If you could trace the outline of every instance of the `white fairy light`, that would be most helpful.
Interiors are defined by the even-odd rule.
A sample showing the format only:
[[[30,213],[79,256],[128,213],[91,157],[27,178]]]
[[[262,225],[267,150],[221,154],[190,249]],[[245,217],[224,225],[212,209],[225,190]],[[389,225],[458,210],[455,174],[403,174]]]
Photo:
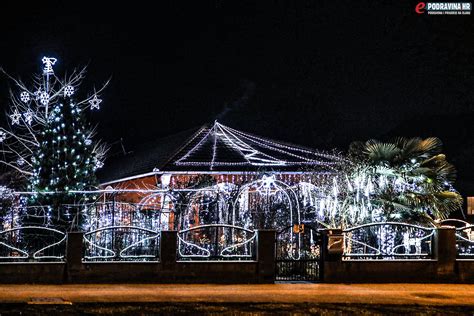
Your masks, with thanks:
[[[74,91],[74,87],[70,85],[69,85],[64,88],[64,96],[69,97],[73,95],[75,90]]]
[[[21,116],[21,115],[16,109],[14,113],[10,115],[10,117],[12,121],[12,125],[13,125],[17,124],[18,126]]]
[[[96,96],[98,95],[94,95],[94,97],[90,100],[88,101],[90,105],[91,109],[100,109],[100,103],[103,101]]]
[[[88,138],[83,142],[86,143],[84,144],[88,146],[92,144],[92,140]]]
[[[340,165],[344,160],[334,155],[330,155],[318,152],[281,144],[238,131],[225,126],[216,121],[212,127],[208,129],[196,134],[195,139],[199,139],[191,149],[173,163],[177,165],[188,166],[208,166],[211,170],[217,166],[244,166],[246,165],[259,166],[322,166],[334,171],[335,166]],[[230,162],[217,160],[218,154],[219,144],[223,144],[228,148],[230,148],[242,157],[242,161]],[[208,141],[212,141],[213,145],[211,154],[212,158],[207,161],[190,161],[195,152],[202,149]]]
[[[30,100],[30,96],[28,92],[24,91],[20,93],[20,100],[25,103],[28,103]]]
[[[42,58],[42,61],[44,65],[43,72],[45,74],[53,74],[54,72],[52,67],[57,61],[57,59],[52,57],[46,57],[46,56]]]
[[[4,141],[5,141],[5,140],[7,136],[5,132],[1,131],[0,132],[0,143]]]
[[[22,158],[18,158],[20,159],[17,159],[17,163],[19,166],[23,166],[25,162],[26,161]]]

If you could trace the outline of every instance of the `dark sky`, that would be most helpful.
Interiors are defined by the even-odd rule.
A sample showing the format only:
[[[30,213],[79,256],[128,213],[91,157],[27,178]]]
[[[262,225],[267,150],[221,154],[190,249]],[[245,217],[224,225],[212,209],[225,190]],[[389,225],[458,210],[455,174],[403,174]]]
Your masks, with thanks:
[[[57,57],[60,61],[56,68],[57,73],[89,63],[88,79],[83,86],[83,94],[112,76],[112,82],[102,97],[102,112],[94,114],[94,120],[100,124],[100,136],[110,143],[122,137],[130,150],[139,143],[210,122],[216,118],[235,128],[273,138],[319,148],[337,147],[344,151],[351,141],[400,135],[413,136],[438,136],[444,141],[449,159],[457,164],[461,177],[473,178],[474,132],[474,20],[474,16],[420,16],[413,11],[417,1],[239,1],[222,0],[218,1],[176,1],[166,5],[160,1],[110,2],[107,6],[81,1],[44,1],[3,10],[1,20],[0,63],[10,73],[26,79],[40,68],[40,59],[44,54]],[[4,78],[0,82],[0,106],[6,108],[8,82]]]

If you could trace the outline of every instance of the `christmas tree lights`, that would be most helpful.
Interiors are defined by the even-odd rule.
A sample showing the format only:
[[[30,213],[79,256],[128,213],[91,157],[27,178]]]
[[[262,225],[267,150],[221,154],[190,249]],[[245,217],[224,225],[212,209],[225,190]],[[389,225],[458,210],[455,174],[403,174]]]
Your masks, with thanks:
[[[107,83],[99,90],[85,99],[76,99],[77,92],[85,74],[85,68],[73,71],[71,75],[60,78],[55,74],[53,66],[59,61],[52,57],[44,57],[42,61],[44,66],[42,76],[35,77],[32,90],[26,84],[7,75],[14,83],[20,92],[11,91],[10,100],[10,126],[0,128],[0,150],[1,155],[0,162],[22,176],[28,191],[40,193],[32,196],[30,202],[37,205],[44,205],[45,210],[52,209],[58,210],[56,214],[44,214],[58,221],[52,224],[60,227],[77,216],[77,212],[61,214],[60,205],[73,203],[82,199],[89,199],[87,195],[73,194],[69,191],[94,190],[97,184],[94,175],[95,171],[103,166],[106,148],[103,144],[94,140],[95,131],[88,121],[86,111],[97,103],[97,94],[102,91]],[[41,194],[45,192],[52,192],[56,194]]]

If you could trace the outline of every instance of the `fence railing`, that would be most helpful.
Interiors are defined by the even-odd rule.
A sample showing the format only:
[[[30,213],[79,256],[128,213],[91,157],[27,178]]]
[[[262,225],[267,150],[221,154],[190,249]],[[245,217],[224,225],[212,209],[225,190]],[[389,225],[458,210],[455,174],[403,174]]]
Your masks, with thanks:
[[[211,224],[207,225],[202,225],[179,231],[178,234],[178,260],[255,260],[256,248],[256,239],[257,233],[256,231],[236,226],[224,224]]]
[[[0,232],[0,261],[15,261],[19,262],[36,261],[63,261],[65,256],[66,242],[67,237],[66,233],[60,231],[52,228],[36,226],[28,226],[5,230]]]
[[[402,223],[388,222],[361,225],[343,230],[343,258],[347,260],[368,259],[384,259],[388,260],[405,259],[433,259],[434,239],[437,229]],[[188,228],[177,233],[177,260],[256,260],[256,231],[237,226],[222,224],[211,224]],[[83,261],[160,261],[160,231],[134,226],[110,226],[83,233]],[[35,226],[26,226],[0,231],[0,262],[65,262],[67,234],[54,228]],[[474,259],[474,224],[455,229],[457,258]],[[291,251],[287,248],[277,247],[277,251]],[[305,258],[299,257],[293,260],[300,260]]]
[[[457,254],[459,258],[474,259],[474,225],[466,225],[468,226],[457,228],[456,231],[456,242]]]
[[[159,261],[159,256],[160,232],[140,227],[128,226],[112,226],[97,229],[89,232],[84,233],[84,261]]]
[[[343,231],[344,241],[344,248],[343,257],[350,260],[359,259],[384,259],[388,260],[405,259],[432,259],[433,239],[436,229],[409,224],[393,222],[383,222],[381,223],[371,223],[350,228]]]
[[[445,219],[447,220],[442,220],[440,223],[440,225],[445,226],[453,226],[457,228],[460,228],[465,227],[470,225],[469,223],[463,220],[457,219]]]
[[[98,202],[86,205],[84,207],[83,215],[86,220],[85,227],[91,230],[111,226],[130,226],[141,227],[153,230],[165,230],[169,229],[169,218],[170,210],[162,208],[154,207],[157,205],[144,205],[139,203],[119,202],[114,202],[109,201],[105,202]]]

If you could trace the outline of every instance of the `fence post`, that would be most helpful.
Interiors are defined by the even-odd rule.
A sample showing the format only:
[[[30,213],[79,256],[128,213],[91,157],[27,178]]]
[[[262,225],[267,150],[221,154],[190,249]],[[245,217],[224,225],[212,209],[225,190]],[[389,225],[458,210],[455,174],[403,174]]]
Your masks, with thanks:
[[[344,240],[343,235],[342,229],[324,229],[323,246],[323,261],[331,261],[333,262],[338,261],[342,261],[342,258],[344,249],[343,240]]]
[[[258,283],[274,283],[275,279],[275,254],[276,230],[258,230],[257,235],[257,250],[258,272]]]
[[[162,266],[163,270],[174,270],[176,262],[177,256],[177,231],[174,230],[170,231],[161,231],[160,252],[160,262]]]
[[[344,249],[344,241],[342,229],[324,229],[323,232],[323,239],[321,252],[320,267],[320,279],[321,281],[333,283],[334,282],[340,282],[340,278],[342,266],[342,261]]]
[[[68,281],[72,281],[72,278],[74,278],[74,272],[80,271],[83,267],[82,263],[83,253],[83,240],[84,236],[83,232],[67,232],[66,254],[66,258],[67,276]]]
[[[449,226],[443,226],[437,228],[437,232],[435,242],[435,249],[434,253],[437,260],[437,275],[440,280],[453,280],[453,278],[455,271],[456,256],[457,256],[456,244],[455,227]]]

